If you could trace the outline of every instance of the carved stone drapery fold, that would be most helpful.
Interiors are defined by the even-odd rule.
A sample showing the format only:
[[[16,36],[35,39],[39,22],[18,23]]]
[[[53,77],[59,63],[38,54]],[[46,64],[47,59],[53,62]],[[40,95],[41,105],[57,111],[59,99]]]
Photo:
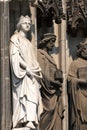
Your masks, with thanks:
[[[73,36],[77,36],[76,35],[79,30],[83,30],[83,34],[84,36],[87,35],[86,33],[87,29],[87,0],[67,0],[67,23],[68,27],[67,25],[68,29],[68,32],[73,34]]]

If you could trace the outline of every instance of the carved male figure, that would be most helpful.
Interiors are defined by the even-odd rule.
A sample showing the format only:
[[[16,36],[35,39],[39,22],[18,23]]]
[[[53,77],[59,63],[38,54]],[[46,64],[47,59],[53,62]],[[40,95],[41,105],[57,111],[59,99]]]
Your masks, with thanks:
[[[50,54],[50,50],[51,52],[55,44],[54,43],[56,39],[56,37],[55,35],[51,33],[46,33],[48,34],[43,34],[42,38],[39,44],[38,55],[38,60],[42,70],[43,80],[42,78],[41,85],[42,83],[41,91],[43,106],[43,113],[41,115],[40,126],[40,130],[61,130],[61,126],[62,120],[63,114],[62,116],[63,108],[61,102],[61,95],[62,79],[63,81],[62,75],[62,71],[58,69],[57,68],[57,67],[51,55]]]
[[[77,56],[78,56],[71,64],[69,69],[68,80],[68,84],[69,100],[70,98],[69,102],[69,106],[70,110],[69,108],[70,118],[69,117],[70,121],[70,130],[87,130],[87,38],[84,42],[80,43],[77,47]]]
[[[12,118],[13,124],[13,128],[18,128],[23,126],[24,127],[28,127],[34,129],[37,127],[40,116],[41,113],[43,109],[42,110],[41,98],[39,89],[40,89],[39,79],[42,78],[41,73],[41,69],[36,59],[34,51],[34,48],[30,41],[28,40],[27,35],[27,34],[30,29],[31,24],[31,20],[29,16],[21,16],[17,25],[17,29],[16,33],[14,33],[10,40],[10,61],[11,67],[12,85],[13,104],[13,114]]]

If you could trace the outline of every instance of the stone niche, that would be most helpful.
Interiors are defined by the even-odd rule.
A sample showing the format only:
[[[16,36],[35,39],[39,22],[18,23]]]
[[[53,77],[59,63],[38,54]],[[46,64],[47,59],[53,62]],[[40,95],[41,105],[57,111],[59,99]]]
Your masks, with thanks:
[[[23,16],[27,15],[31,16],[30,11],[29,4],[28,0],[12,0],[9,5],[10,19],[10,35],[12,35],[14,33],[18,19],[20,16],[21,15],[25,15]]]

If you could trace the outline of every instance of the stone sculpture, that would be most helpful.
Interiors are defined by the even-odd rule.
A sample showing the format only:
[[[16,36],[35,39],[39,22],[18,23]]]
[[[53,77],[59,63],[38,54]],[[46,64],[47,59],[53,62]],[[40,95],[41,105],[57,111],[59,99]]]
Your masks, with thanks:
[[[57,67],[54,60],[50,54],[50,50],[51,52],[55,44],[54,43],[56,39],[56,36],[52,33],[45,33],[47,34],[43,34],[40,42],[39,43],[38,56],[38,60],[42,70],[43,79],[41,81],[41,86],[42,84],[41,91],[43,106],[43,113],[41,115],[40,125],[39,129],[42,130],[61,130],[61,126],[63,117],[63,109],[64,111],[62,104],[62,100],[61,95],[62,91],[61,91],[63,79],[62,75],[62,71],[58,69],[57,68]]]
[[[87,38],[86,40],[80,43],[77,47],[77,55],[78,57],[71,63],[68,74],[68,86],[69,102],[69,111],[70,115],[69,113],[70,119],[69,117],[70,121],[70,130],[87,130]]]
[[[31,24],[31,20],[29,16],[21,16],[17,25],[17,29],[15,33],[13,35],[10,40],[10,59],[11,71],[12,83],[13,107],[13,113],[12,120],[13,124],[12,129],[26,127],[30,129],[36,129],[37,125],[38,127],[38,122],[40,119],[40,114],[41,114],[43,110],[41,98],[40,91],[40,85],[39,81],[42,77],[41,73],[41,69],[36,59],[33,45],[31,43],[28,39],[27,36],[28,31],[30,30]]]

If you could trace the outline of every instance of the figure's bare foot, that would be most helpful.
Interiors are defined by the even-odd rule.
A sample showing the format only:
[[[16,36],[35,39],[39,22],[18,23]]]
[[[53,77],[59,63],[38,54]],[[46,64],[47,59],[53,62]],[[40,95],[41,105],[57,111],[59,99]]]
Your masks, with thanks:
[[[27,123],[26,126],[27,127],[31,128],[32,129],[36,129],[36,128],[33,123],[33,121],[32,123],[31,121]]]

